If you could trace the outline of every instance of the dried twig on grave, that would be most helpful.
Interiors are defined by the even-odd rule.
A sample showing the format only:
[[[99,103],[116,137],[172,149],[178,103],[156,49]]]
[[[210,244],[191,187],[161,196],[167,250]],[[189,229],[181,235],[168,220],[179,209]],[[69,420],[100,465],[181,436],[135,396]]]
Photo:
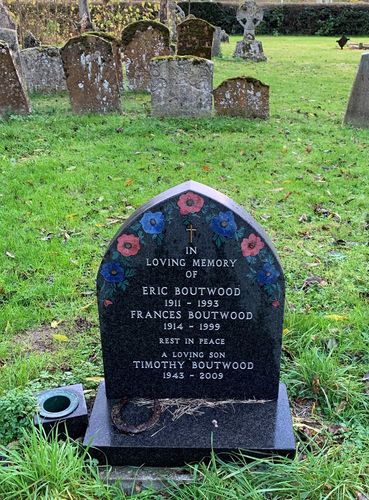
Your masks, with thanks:
[[[184,415],[199,416],[204,414],[204,408],[216,408],[223,407],[224,411],[236,404],[261,404],[269,402],[271,400],[258,400],[254,399],[246,400],[237,400],[233,399],[223,400],[215,400],[195,399],[180,398],[176,399],[158,399],[163,413],[167,410],[171,413],[173,422]],[[131,401],[134,405],[153,407],[153,400],[141,399],[135,399]]]

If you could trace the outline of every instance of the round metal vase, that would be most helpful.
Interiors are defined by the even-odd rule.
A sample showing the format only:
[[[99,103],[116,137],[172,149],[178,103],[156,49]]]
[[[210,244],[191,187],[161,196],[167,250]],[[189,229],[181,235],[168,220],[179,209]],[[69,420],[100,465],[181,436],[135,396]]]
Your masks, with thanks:
[[[52,389],[42,394],[38,397],[39,415],[45,418],[53,418],[53,419],[65,417],[71,414],[79,406],[79,400],[77,394],[72,391],[64,389]]]

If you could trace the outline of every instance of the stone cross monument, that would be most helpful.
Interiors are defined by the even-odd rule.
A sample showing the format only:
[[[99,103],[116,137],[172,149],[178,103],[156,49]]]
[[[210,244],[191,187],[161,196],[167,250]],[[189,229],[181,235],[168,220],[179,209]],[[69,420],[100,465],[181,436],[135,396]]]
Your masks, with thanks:
[[[238,9],[236,18],[244,29],[244,39],[237,43],[236,48],[234,53],[234,57],[242,58],[247,60],[251,60],[255,62],[265,61],[266,57],[263,51],[262,43],[255,39],[255,28],[259,25],[263,18],[263,9],[257,5],[254,0],[246,0]]]

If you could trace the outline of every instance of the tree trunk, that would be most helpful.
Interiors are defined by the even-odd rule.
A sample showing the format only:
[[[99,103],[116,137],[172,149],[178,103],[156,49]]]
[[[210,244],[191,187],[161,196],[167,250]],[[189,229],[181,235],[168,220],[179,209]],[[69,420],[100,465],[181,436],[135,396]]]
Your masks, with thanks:
[[[80,27],[80,32],[82,33],[88,31],[95,31],[95,27],[93,23],[92,22],[90,13],[89,9],[88,0],[79,0],[79,5]]]
[[[160,22],[166,25],[167,25],[168,21],[168,1],[170,0],[160,0],[159,14],[159,18]]]

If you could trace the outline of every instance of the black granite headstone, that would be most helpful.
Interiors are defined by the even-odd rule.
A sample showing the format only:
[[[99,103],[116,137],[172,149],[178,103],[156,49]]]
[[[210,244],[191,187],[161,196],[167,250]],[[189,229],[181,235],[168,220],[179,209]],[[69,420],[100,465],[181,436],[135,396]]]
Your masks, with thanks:
[[[223,451],[239,449],[291,452],[295,449],[285,387],[279,383],[280,358],[284,303],[284,280],[282,268],[273,246],[264,231],[252,217],[230,199],[209,187],[190,181],[169,190],[146,203],[129,218],[113,239],[99,269],[97,283],[105,382],[101,385],[85,441],[94,438],[93,444],[104,452],[114,464],[139,462],[154,465],[175,465],[174,453],[185,460],[199,459],[211,451],[210,434],[216,432],[219,438],[219,448]],[[130,438],[119,434],[110,421],[109,414],[112,405],[121,398],[171,399],[186,398],[236,402],[237,410],[224,421],[227,408],[215,406],[190,426],[190,416],[169,426],[167,412],[156,425],[170,428],[170,438],[167,432],[151,439],[155,429]],[[162,461],[148,456],[150,446],[161,450]],[[208,423],[220,419],[224,422],[221,430]],[[125,420],[136,418],[126,407]],[[227,434],[232,428],[235,434],[227,443]],[[181,448],[191,449],[179,454]],[[189,426],[195,430],[188,432]]]
[[[107,398],[137,397],[158,398],[203,398],[272,399],[278,395],[279,369],[284,301],[284,281],[282,269],[272,244],[260,226],[242,209],[224,196],[209,188],[195,183],[185,183],[155,198],[136,212],[123,226],[114,238],[104,258],[98,274],[98,296]]]

